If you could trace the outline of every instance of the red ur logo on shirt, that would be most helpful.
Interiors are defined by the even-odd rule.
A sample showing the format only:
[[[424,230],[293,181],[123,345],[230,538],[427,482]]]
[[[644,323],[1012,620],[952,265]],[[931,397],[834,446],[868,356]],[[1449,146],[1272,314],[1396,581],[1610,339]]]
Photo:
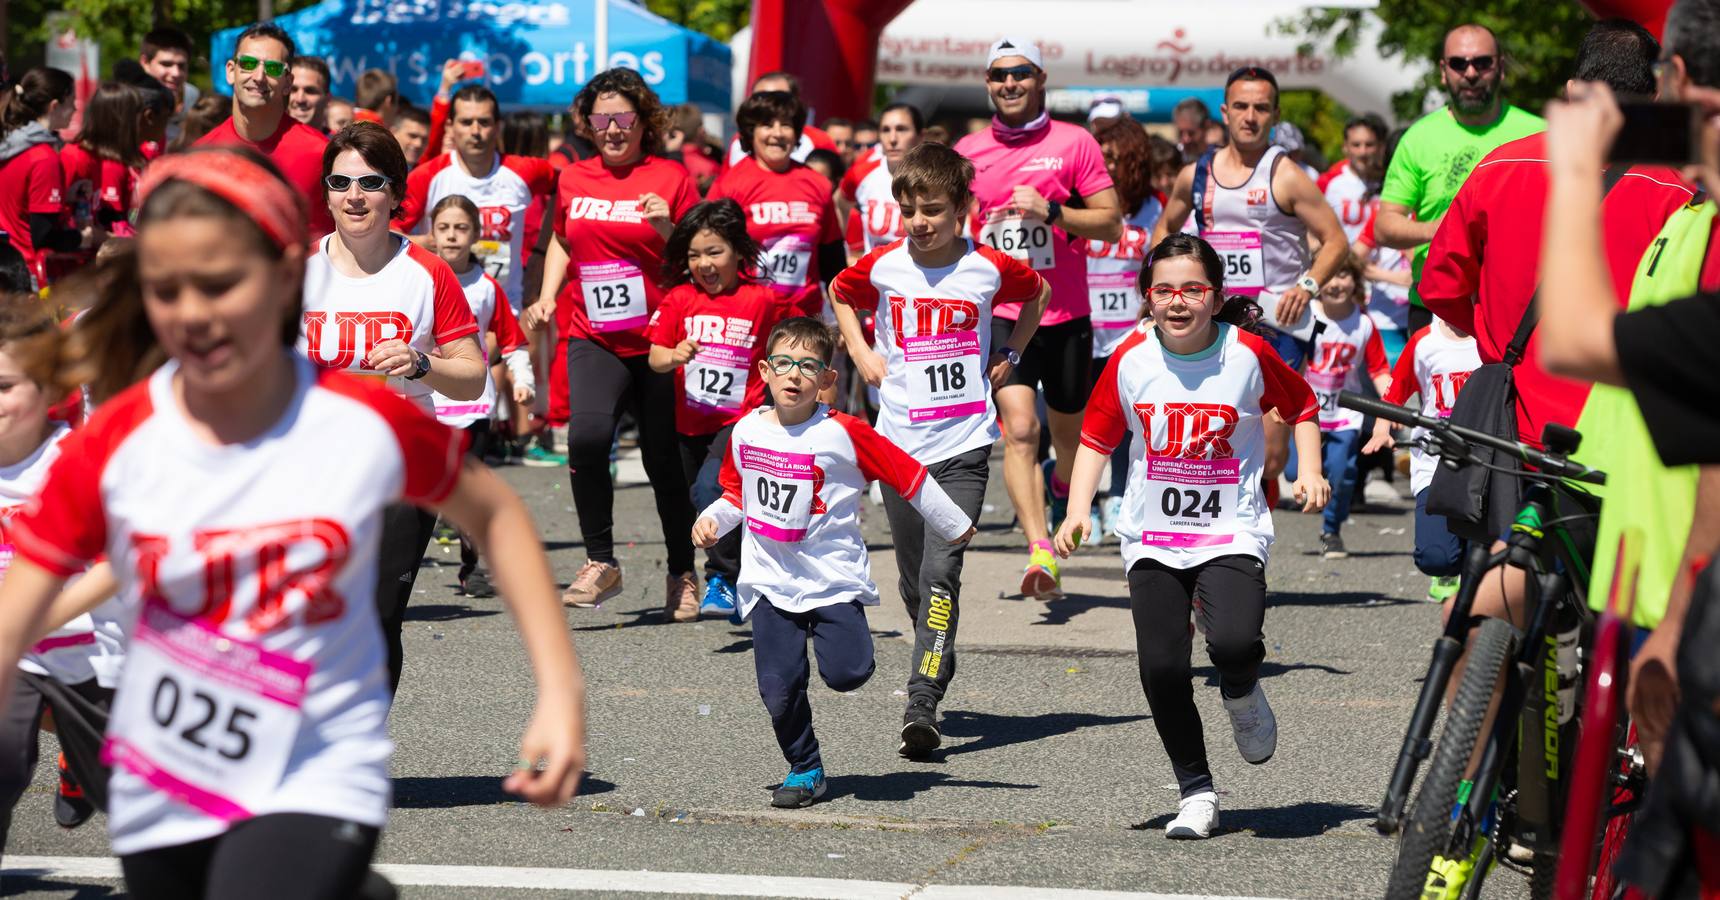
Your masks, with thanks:
[[[785,224],[796,225],[816,225],[819,219],[819,210],[805,201],[765,201],[748,204],[749,217],[753,223],[760,226]]]
[[[1452,373],[1434,373],[1430,377],[1434,402],[1439,416],[1444,417],[1450,415],[1457,397],[1472,372],[1454,372]]]
[[[1087,256],[1091,258],[1105,258],[1123,260],[1145,260],[1146,244],[1150,235],[1148,231],[1135,226],[1125,226],[1122,238],[1116,244],[1090,240],[1083,242]]]
[[[875,199],[865,201],[864,226],[868,234],[876,235],[905,236],[906,232],[902,222],[899,204]]]
[[[567,219],[623,223],[638,223],[643,221],[643,217],[639,210],[637,200],[612,201],[591,197],[575,197],[570,200],[567,209]]]
[[[689,315],[682,321],[687,334],[687,339],[702,343],[718,343],[734,347],[751,348],[756,338],[756,323],[746,318],[709,315]]]
[[[1268,199],[1268,188],[1249,188],[1246,193],[1246,204],[1249,206],[1261,206],[1266,204]]]
[[[347,607],[344,597],[333,589],[334,577],[349,555],[352,539],[338,521],[318,518],[285,521],[230,530],[212,529],[194,531],[192,539],[201,571],[169,572],[170,591],[165,591],[162,566],[172,548],[168,537],[137,533],[130,538],[143,601],[165,602],[174,610],[217,626],[228,620],[236,598],[249,607],[245,625],[259,635],[285,626],[296,613],[302,626],[339,618]],[[250,597],[238,597],[241,586]]]
[[[1346,343],[1330,343],[1319,346],[1319,351],[1309,364],[1310,370],[1335,376],[1347,374],[1353,367],[1357,349],[1354,345]]]
[[[950,298],[915,298],[912,302],[912,336],[918,337],[977,330],[980,319],[978,305],[972,301]],[[891,295],[888,299],[895,344],[899,348],[904,348],[904,338],[908,301],[900,295]]]
[[[1140,421],[1148,456],[1193,459],[1228,459],[1234,455],[1229,440],[1238,422],[1237,409],[1227,404],[1182,402],[1161,404],[1135,403],[1133,408]],[[1162,418],[1165,423],[1163,447],[1154,447],[1154,417]]]
[[[512,215],[510,209],[504,206],[487,206],[479,208],[480,220],[480,238],[486,240],[511,241],[511,231]]]
[[[324,331],[329,313],[325,311],[307,311],[302,315],[309,357],[316,364],[327,368],[346,369],[358,363],[360,368],[369,368],[364,359],[371,348],[384,341],[396,339],[410,344],[413,336],[412,322],[404,313],[397,311],[338,311],[333,314],[337,333],[332,355],[325,353]],[[361,325],[363,330],[361,351],[359,332]]]

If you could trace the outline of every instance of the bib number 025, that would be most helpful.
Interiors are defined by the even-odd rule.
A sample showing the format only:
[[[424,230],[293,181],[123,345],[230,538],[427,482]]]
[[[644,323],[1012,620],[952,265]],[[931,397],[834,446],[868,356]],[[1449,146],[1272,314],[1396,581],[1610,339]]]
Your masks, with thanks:
[[[258,718],[257,712],[235,703],[224,707],[220,699],[194,687],[188,692],[169,674],[163,674],[157,682],[150,704],[151,719],[160,727],[176,733],[179,739],[202,751],[212,750],[224,758],[236,762],[244,759],[250,753],[253,738],[246,728]],[[223,724],[212,731],[218,720],[223,720]]]
[[[1163,492],[1161,498],[1161,510],[1167,518],[1176,519],[1216,518],[1222,514],[1222,505],[1219,490],[1204,491],[1186,488],[1168,487]]]

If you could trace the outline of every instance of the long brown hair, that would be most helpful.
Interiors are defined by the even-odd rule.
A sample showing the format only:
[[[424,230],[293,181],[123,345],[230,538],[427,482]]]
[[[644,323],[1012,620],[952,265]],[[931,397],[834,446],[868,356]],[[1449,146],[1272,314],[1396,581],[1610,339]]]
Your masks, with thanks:
[[[146,105],[141,89],[120,82],[108,81],[101,84],[85,105],[78,140],[79,145],[97,157],[140,169],[145,162],[140,149],[141,142],[139,122]]]
[[[1102,147],[1109,145],[1113,159],[1110,174],[1115,184],[1127,218],[1139,213],[1146,200],[1152,196],[1151,146],[1146,130],[1132,118],[1125,115],[1101,126],[1094,133],[1094,138]]]
[[[598,140],[591,132],[588,119],[599,97],[609,94],[619,95],[630,103],[637,114],[642,132],[640,145],[642,154],[649,156],[659,153],[670,122],[669,113],[655,92],[638,73],[631,69],[616,67],[597,73],[576,96],[573,105],[575,113],[573,127],[578,136],[594,143]]]
[[[39,66],[28,70],[9,90],[0,90],[0,137],[5,135],[47,114],[49,107],[54,101],[69,102],[73,99],[75,83],[71,75],[58,69]]]
[[[37,296],[25,293],[0,293],[0,347],[19,364],[26,375],[51,396],[65,335],[56,324],[47,304]]]

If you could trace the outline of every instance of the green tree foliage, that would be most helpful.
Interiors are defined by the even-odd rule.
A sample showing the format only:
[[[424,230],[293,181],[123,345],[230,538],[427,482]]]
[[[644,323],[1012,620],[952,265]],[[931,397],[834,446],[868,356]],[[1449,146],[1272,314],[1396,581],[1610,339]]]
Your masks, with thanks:
[[[1534,111],[1559,94],[1573,67],[1577,45],[1593,20],[1580,4],[1566,0],[1473,0],[1461,4],[1429,3],[1424,0],[1380,0],[1374,10],[1315,9],[1279,25],[1285,33],[1302,36],[1308,48],[1328,45],[1338,57],[1351,55],[1363,37],[1364,16],[1376,16],[1383,25],[1376,42],[1378,50],[1387,59],[1401,59],[1405,65],[1426,70],[1416,89],[1394,95],[1394,113],[1405,123],[1421,115],[1430,97],[1442,91],[1438,71],[1434,66],[1445,33],[1459,24],[1474,23],[1488,27],[1500,38],[1506,57],[1506,97],[1512,103]]]
[[[729,41],[738,30],[746,26],[750,17],[751,0],[646,0],[645,6],[653,13],[688,28],[704,33],[724,42]]]

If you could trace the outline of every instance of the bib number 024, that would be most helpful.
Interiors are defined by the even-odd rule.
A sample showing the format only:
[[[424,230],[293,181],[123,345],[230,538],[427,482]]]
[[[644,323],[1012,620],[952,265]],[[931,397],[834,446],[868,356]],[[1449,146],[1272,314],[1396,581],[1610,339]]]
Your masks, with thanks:
[[[163,674],[157,682],[150,704],[151,719],[161,728],[172,731],[183,741],[202,751],[212,750],[224,758],[236,762],[244,759],[250,753],[253,738],[246,728],[258,718],[258,713],[238,704],[224,705],[219,698],[194,687],[187,692],[170,674]],[[222,725],[212,731],[218,720],[224,720]]]
[[[1222,504],[1219,490],[1200,491],[1188,488],[1166,487],[1161,495],[1161,510],[1167,518],[1174,519],[1216,518],[1222,514]]]

